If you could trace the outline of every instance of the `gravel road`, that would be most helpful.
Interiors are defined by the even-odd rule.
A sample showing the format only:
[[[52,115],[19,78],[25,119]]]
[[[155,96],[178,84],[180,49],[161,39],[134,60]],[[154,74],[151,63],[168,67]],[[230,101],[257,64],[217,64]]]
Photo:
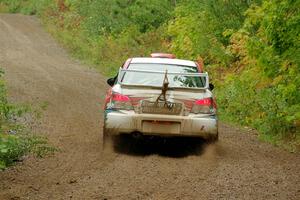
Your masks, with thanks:
[[[16,102],[26,102],[32,104],[48,104],[47,108],[39,122],[34,127],[34,131],[48,137],[51,144],[59,148],[59,152],[41,159],[31,157],[11,168],[0,173],[0,200],[31,199],[154,199],[293,199],[300,200],[300,154],[292,154],[262,142],[258,141],[254,131],[238,128],[224,124],[220,124],[220,142],[213,144],[207,144],[203,141],[175,140],[169,140],[165,143],[153,142],[141,145],[134,145],[133,140],[123,139],[115,143],[115,150],[108,154],[102,154],[102,104],[106,88],[105,77],[94,70],[73,59],[44,29],[39,20],[35,17],[30,16],[1,14],[0,19],[0,66],[5,69],[10,99]]]

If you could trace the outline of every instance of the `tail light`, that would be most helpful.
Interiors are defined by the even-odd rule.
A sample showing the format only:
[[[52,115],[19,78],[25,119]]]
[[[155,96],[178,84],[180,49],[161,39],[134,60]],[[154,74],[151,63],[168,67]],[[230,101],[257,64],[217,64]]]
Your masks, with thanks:
[[[216,104],[213,98],[205,98],[203,99],[197,100],[195,101],[193,106],[191,110],[191,113],[198,114],[202,113],[203,114],[212,114],[216,113]]]
[[[117,93],[112,93],[111,100],[111,107],[112,109],[123,110],[133,110],[133,108],[130,98],[128,96]]]

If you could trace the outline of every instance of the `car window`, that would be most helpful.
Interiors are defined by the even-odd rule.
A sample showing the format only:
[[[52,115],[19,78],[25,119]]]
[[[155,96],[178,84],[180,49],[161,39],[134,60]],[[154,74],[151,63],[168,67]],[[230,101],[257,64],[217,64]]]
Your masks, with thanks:
[[[133,63],[128,66],[128,69],[135,70],[147,70],[160,71],[164,71],[164,73],[167,69],[170,72],[174,72],[191,73],[197,73],[198,71],[197,67],[177,65],[165,64],[147,63]]]
[[[161,73],[134,72],[126,72],[121,75],[121,81],[123,84],[138,85],[158,86],[162,86],[164,79],[165,75],[165,71],[168,70],[168,73],[172,72],[189,73],[197,73],[194,75],[168,74],[167,75],[169,83],[169,87],[180,87],[197,88],[201,88],[205,87],[206,83],[206,78],[199,76],[198,71],[196,67],[186,66],[173,65],[163,64],[142,64],[131,64],[128,69],[133,70],[160,71]]]

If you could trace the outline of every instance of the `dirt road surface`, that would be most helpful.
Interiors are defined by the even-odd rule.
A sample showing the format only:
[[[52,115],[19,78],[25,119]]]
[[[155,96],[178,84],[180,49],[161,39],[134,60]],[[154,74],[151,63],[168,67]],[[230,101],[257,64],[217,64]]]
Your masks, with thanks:
[[[220,142],[208,145],[203,142],[177,141],[170,140],[165,143],[152,142],[148,144],[134,146],[133,141],[123,140],[116,144],[115,152],[103,155],[101,146],[102,109],[102,103],[106,87],[105,78],[94,70],[77,62],[45,32],[39,21],[34,17],[18,15],[5,15],[0,15],[0,65],[5,69],[10,98],[17,102],[26,102],[34,104],[49,104],[40,122],[35,126],[34,131],[47,136],[51,144],[57,147],[61,150],[52,156],[41,159],[29,157],[14,167],[0,173],[0,199],[39,199],[175,199],[300,199],[300,154],[291,154],[265,143],[259,142],[252,131],[242,130],[224,124],[220,124]]]

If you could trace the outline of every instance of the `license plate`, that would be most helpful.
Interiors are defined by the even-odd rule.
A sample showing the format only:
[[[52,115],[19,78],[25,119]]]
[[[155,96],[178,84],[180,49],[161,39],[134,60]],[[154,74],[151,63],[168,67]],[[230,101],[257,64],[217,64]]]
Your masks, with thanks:
[[[178,122],[172,122],[169,124],[160,124],[162,123],[156,124],[152,124],[154,123],[150,121],[143,121],[142,124],[142,132],[145,134],[171,134],[171,135],[175,134],[179,134],[181,129],[181,124]]]
[[[157,102],[143,101],[141,106],[142,108],[142,113],[157,114],[164,114],[177,115],[181,113],[182,108],[182,104],[178,103],[168,102]]]

